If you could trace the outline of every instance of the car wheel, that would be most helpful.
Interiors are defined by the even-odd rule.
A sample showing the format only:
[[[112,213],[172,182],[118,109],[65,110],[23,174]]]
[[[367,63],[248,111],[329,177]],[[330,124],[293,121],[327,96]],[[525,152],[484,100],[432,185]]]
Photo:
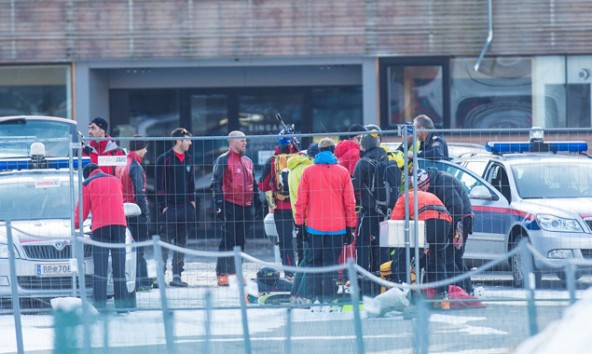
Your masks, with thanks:
[[[510,261],[513,279],[513,283],[514,287],[519,288],[524,288],[526,275],[523,266],[522,261],[522,257],[520,251],[511,257]],[[533,271],[535,278],[535,285],[538,289],[542,284],[542,273],[535,269],[533,264]],[[522,239],[529,239],[523,235],[518,235],[515,239],[513,244],[513,248],[519,244]]]

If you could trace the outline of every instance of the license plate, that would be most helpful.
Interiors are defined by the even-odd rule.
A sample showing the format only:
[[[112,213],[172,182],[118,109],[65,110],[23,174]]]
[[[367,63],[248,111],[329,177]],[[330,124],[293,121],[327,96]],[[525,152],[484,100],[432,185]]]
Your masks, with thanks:
[[[50,264],[36,264],[36,275],[40,277],[55,276],[72,275],[71,265],[68,263],[52,263]]]

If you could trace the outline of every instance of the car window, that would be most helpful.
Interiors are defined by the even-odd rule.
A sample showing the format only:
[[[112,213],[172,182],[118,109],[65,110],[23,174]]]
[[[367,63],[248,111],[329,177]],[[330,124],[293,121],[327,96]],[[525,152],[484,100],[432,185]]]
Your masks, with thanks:
[[[71,135],[74,142],[78,140],[77,124],[74,121],[70,122],[51,120],[15,118],[4,121],[0,121],[0,158],[29,157],[29,151],[30,147],[33,142],[42,142],[45,146],[46,157],[63,157],[68,156],[69,150],[69,140]]]
[[[60,178],[50,176],[48,177],[34,178],[22,177],[18,178],[0,179],[0,220],[27,220],[50,219],[70,219],[72,208],[70,202],[70,185],[67,180]]]
[[[508,175],[502,165],[498,164],[494,164],[490,169],[486,179],[492,186],[496,189],[511,203],[511,192]]]
[[[567,198],[592,197],[592,164],[586,160],[575,162],[571,161],[548,163],[537,163],[512,164],[512,170],[516,183],[517,191],[521,198],[527,199],[538,198]]]
[[[487,161],[479,160],[469,160],[471,161],[466,161],[464,164],[465,167],[474,172],[480,176],[483,176],[485,169],[486,168],[488,163]]]
[[[487,188],[487,186],[469,172],[465,170],[460,166],[455,164],[446,163],[437,161],[424,160],[420,160],[418,165],[422,168],[430,167],[434,167],[441,171],[444,171],[451,174],[459,180],[469,195],[473,189],[477,186],[483,186]]]

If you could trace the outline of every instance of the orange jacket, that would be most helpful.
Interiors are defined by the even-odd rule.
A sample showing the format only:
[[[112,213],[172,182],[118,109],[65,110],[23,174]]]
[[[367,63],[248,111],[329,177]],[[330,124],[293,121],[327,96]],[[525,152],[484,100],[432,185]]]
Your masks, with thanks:
[[[418,201],[418,220],[438,219],[445,220],[451,223],[452,219],[444,205],[437,196],[429,192],[417,191]],[[396,203],[391,216],[391,220],[405,220],[405,195],[401,194]],[[414,194],[413,190],[409,190],[409,197],[408,201],[409,207],[409,218],[414,220]]]
[[[356,224],[355,201],[353,187],[349,173],[345,168],[337,164],[333,155],[328,152],[320,152],[315,159],[315,164],[304,169],[298,189],[298,196],[295,206],[295,224],[300,225],[306,224],[308,232],[312,234],[344,234],[346,226],[354,228]],[[320,162],[325,155],[333,159],[331,163],[324,163]]]

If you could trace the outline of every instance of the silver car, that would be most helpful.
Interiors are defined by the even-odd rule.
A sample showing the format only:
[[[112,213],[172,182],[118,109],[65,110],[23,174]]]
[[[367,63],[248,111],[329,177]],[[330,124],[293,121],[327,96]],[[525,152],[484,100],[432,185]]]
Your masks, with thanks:
[[[560,278],[564,278],[563,269],[550,266],[560,264],[562,260],[569,258],[592,259],[592,159],[583,154],[543,152],[530,153],[527,146],[521,153],[507,153],[512,149],[510,145],[503,143],[508,150],[500,149],[497,153],[483,154],[460,160],[459,165],[445,162],[421,162],[425,164],[434,164],[458,177],[471,194],[475,219],[473,233],[468,240],[464,257],[468,263],[476,264],[502,256],[518,244],[521,239],[527,239],[545,259],[544,263],[535,258],[535,278],[539,285],[543,273],[556,273]],[[521,259],[517,256],[509,260],[515,286],[522,286],[524,281]],[[580,142],[562,143],[571,152],[584,151],[588,148]],[[478,184],[486,187],[475,192],[474,173],[483,178]],[[591,270],[580,268],[578,276]],[[580,144],[578,148],[569,148],[570,144]]]
[[[73,295],[73,284],[75,267],[70,260],[74,258],[72,250],[72,231],[71,220],[73,213],[71,190],[75,193],[74,201],[77,200],[78,183],[75,177],[71,188],[68,169],[38,169],[4,172],[0,172],[0,299],[11,298],[8,247],[14,247],[16,258],[17,287],[20,298],[50,298]],[[135,250],[127,246],[126,259],[127,290],[133,293],[135,286]],[[84,263],[86,288],[91,290],[93,269],[91,246],[84,244]],[[13,245],[8,245],[6,219],[11,221]],[[112,276],[109,277],[108,293],[112,295]],[[131,245],[132,239],[128,230],[126,236],[126,244]],[[85,232],[90,232],[90,222],[85,222]]]

